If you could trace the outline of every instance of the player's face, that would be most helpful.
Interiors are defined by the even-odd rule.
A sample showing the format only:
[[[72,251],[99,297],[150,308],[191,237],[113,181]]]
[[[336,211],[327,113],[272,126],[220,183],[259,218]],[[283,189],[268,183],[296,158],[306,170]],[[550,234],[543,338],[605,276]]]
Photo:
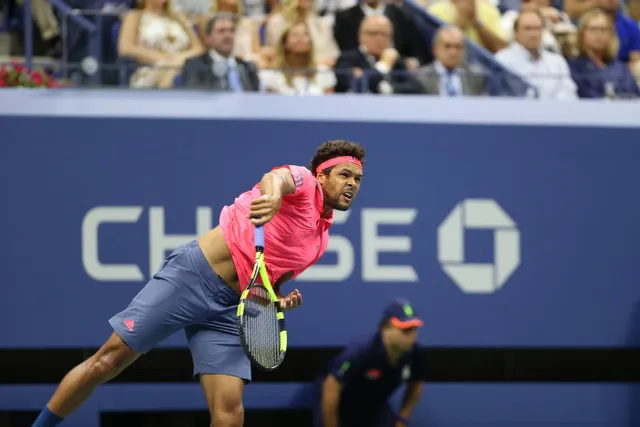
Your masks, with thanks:
[[[389,339],[391,345],[402,351],[409,351],[414,345],[417,339],[418,333],[418,328],[416,327],[404,329],[398,328],[392,325],[389,325],[390,330],[388,335]]]
[[[356,196],[359,189],[362,178],[362,167],[351,163],[341,163],[332,168],[329,175],[319,174],[318,179],[323,189],[326,206],[340,211],[344,211],[348,210]]]

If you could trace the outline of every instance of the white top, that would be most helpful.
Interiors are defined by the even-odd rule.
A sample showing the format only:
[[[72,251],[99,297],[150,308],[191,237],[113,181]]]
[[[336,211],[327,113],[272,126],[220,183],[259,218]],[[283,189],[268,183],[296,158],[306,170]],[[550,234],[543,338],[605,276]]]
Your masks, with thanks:
[[[561,55],[541,49],[539,58],[533,57],[530,52],[516,41],[506,48],[496,53],[495,59],[506,67],[524,78],[531,84],[537,88],[539,93],[539,98],[545,99],[577,99],[577,87],[571,76],[567,62]]]
[[[194,18],[202,15],[206,15],[210,12],[212,3],[211,0],[172,0],[172,5],[175,11],[183,13],[190,18]]]
[[[334,72],[329,68],[319,64],[315,77],[311,79],[301,76],[294,76],[292,82],[292,86],[288,85],[283,72],[279,70],[265,69],[259,71],[259,78],[265,90],[285,95],[325,95],[325,90],[333,88],[336,84],[336,78]]]
[[[142,12],[138,30],[138,42],[145,47],[167,53],[175,53],[184,51],[188,49],[191,43],[190,35],[180,21],[150,12]]]

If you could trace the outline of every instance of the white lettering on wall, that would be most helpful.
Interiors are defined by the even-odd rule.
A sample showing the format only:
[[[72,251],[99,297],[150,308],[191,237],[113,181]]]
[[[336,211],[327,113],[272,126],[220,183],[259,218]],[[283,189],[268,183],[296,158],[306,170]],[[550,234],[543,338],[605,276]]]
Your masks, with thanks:
[[[140,206],[119,207],[115,206],[98,206],[87,212],[82,223],[82,257],[83,267],[89,276],[98,281],[144,281],[145,277],[138,264],[105,264],[100,261],[98,229],[101,224],[116,223],[137,223],[144,209]],[[163,207],[150,207],[149,212],[149,277],[156,273],[165,258],[166,251],[173,250],[182,244],[195,239],[212,228],[212,210],[208,207],[197,207],[195,215],[195,234],[166,234],[165,229],[165,216]]]
[[[88,211],[83,220],[82,225],[82,260],[84,268],[88,275],[94,279],[100,281],[140,281],[145,279],[138,266],[134,264],[115,264],[107,265],[100,262],[98,249],[99,245],[98,230],[101,224],[114,223],[137,223],[144,208],[137,206],[133,207],[99,206]]]
[[[411,249],[411,237],[407,235],[383,236],[378,236],[378,227],[382,225],[408,225],[412,224],[417,214],[417,209],[389,208],[363,208],[361,212],[361,225],[362,277],[363,281],[380,281],[413,282],[418,281],[418,276],[414,268],[408,265],[380,265],[378,255],[383,252],[401,252],[408,253]],[[312,266],[295,280],[301,281],[343,281],[352,276],[355,266],[355,253],[353,242],[335,232],[331,232],[329,243],[326,253],[335,252],[337,256],[336,264]],[[334,224],[346,224],[350,212],[336,212],[334,214]]]
[[[383,252],[410,253],[412,244],[411,237],[406,235],[384,236],[378,236],[378,226],[383,225],[411,225],[417,214],[417,209],[376,209],[370,208],[362,210],[362,277],[364,281],[418,282],[418,276],[414,268],[409,265],[379,265],[379,254]]]
[[[520,265],[520,233],[515,222],[493,199],[468,199],[458,204],[442,223],[433,236],[421,236],[421,238],[434,238],[438,244],[438,259],[444,271],[464,293],[493,293],[501,288]],[[361,251],[361,279],[365,282],[417,282],[419,278],[415,266],[405,262],[392,265],[380,264],[380,254],[391,253],[410,254],[412,247],[412,235],[408,231],[402,232],[402,228],[413,224],[419,212],[414,208],[363,208],[360,212],[360,242],[350,239],[339,233],[339,228],[331,232],[326,253],[336,255],[335,263],[313,265],[296,279],[302,281],[325,282],[341,282],[352,278],[355,270],[357,251]],[[108,264],[101,262],[99,251],[99,229],[102,224],[136,224],[145,210],[142,206],[99,206],[87,211],[82,223],[82,261],[85,271],[93,280],[110,282],[127,281],[133,282],[146,280],[140,267],[141,259],[137,263],[121,264]],[[168,234],[165,229],[165,209],[161,205],[148,208],[149,278],[157,271],[165,258],[167,252],[205,233],[213,227],[212,210],[208,207],[196,207],[194,234]],[[464,261],[464,233],[466,228],[479,228],[494,229],[495,263],[476,264]],[[346,225],[357,211],[343,212],[335,211],[334,225]],[[378,235],[382,226],[393,226],[396,231]]]

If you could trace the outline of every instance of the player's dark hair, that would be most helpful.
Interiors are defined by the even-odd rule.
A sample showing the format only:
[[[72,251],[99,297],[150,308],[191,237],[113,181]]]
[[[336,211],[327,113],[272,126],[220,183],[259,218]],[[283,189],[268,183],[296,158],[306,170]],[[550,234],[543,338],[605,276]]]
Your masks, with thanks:
[[[356,158],[364,165],[365,149],[359,144],[345,140],[331,140],[325,142],[319,146],[314,156],[311,160],[309,168],[313,175],[316,176],[316,168],[321,164],[326,161],[336,157],[348,156],[352,156]],[[322,172],[328,174],[332,168],[328,168]]]

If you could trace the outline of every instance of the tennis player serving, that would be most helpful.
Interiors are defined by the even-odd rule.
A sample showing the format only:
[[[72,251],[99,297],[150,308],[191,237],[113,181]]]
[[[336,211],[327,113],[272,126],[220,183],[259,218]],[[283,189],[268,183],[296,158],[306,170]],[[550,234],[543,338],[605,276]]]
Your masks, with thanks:
[[[284,311],[302,305],[302,294],[296,289],[283,298],[280,292],[282,283],[294,278],[316,262],[326,250],[334,210],[348,210],[360,187],[365,150],[359,145],[348,141],[338,140],[324,142],[317,150],[308,169],[293,165],[278,167],[267,173],[253,189],[240,195],[233,204],[222,209],[218,226],[196,240],[185,244],[169,255],[159,270],[127,307],[109,320],[114,332],[104,345],[94,354],[67,374],[32,427],[50,427],[58,425],[86,401],[97,386],[115,377],[142,355],[175,332],[184,328],[193,359],[194,375],[202,385],[210,412],[212,427],[242,427],[244,416],[242,398],[244,386],[251,380],[251,364],[240,343],[236,315],[240,296],[252,275],[255,254],[254,233],[255,226],[264,226],[265,254],[268,277]]]

